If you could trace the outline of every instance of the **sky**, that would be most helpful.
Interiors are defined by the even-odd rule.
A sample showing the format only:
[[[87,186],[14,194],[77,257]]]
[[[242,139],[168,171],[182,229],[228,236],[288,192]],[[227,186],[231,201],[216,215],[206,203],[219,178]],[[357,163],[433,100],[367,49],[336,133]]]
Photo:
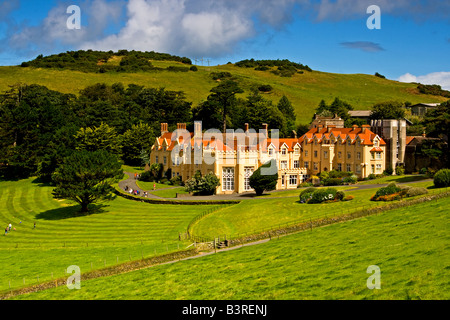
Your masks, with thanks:
[[[87,49],[107,51],[120,49],[163,52],[190,58],[199,65],[216,65],[248,59],[286,59],[306,65],[315,70],[336,73],[354,73],[373,74],[377,72],[393,80],[439,85],[450,91],[450,0],[233,0],[45,0],[0,0],[0,65],[16,65],[33,59],[40,54],[47,55],[74,50]],[[69,28],[75,21],[74,11],[67,12],[68,7],[73,5],[80,7],[80,29]]]

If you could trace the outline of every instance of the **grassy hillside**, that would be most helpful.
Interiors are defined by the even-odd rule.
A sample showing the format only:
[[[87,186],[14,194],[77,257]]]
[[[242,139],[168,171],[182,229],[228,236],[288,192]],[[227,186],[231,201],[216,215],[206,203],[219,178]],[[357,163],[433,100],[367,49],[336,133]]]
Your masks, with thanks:
[[[84,270],[96,269],[124,262],[182,249],[190,243],[178,241],[178,233],[185,231],[187,226],[192,219],[212,206],[203,206],[154,205],[126,200],[119,197],[113,201],[101,203],[97,211],[88,216],[77,214],[79,207],[68,201],[58,201],[52,198],[52,187],[37,183],[33,179],[0,182],[0,224],[2,231],[0,238],[0,291],[11,287],[16,288],[22,286],[25,278],[25,284],[30,285],[37,282],[37,276],[40,281],[50,280],[53,274],[54,278],[65,276],[65,269],[71,265],[78,265]],[[4,236],[4,229],[10,222],[15,230]]]
[[[125,84],[135,83],[149,87],[164,87],[169,90],[180,90],[186,92],[187,99],[193,102],[194,106],[207,97],[211,89],[219,83],[210,77],[211,72],[230,72],[239,82],[246,92],[240,95],[245,98],[251,87],[255,85],[267,84],[273,86],[273,91],[264,95],[276,103],[284,94],[290,99],[297,113],[299,123],[309,123],[319,102],[323,99],[330,103],[336,96],[349,103],[357,110],[369,109],[374,103],[390,100],[408,101],[412,103],[425,102],[437,102],[446,101],[444,97],[420,94],[417,89],[417,85],[398,82],[379,78],[371,75],[357,74],[335,74],[316,71],[297,74],[291,77],[281,77],[268,71],[256,71],[250,68],[243,68],[230,64],[212,67],[198,66],[198,71],[181,72],[159,71],[128,73],[109,72],[105,73],[88,73],[66,70],[25,68],[19,67],[0,67],[0,91],[7,90],[9,85],[19,82],[30,84],[34,83],[46,86],[50,89],[66,93],[77,93],[86,86],[101,82],[112,84],[118,82]],[[154,67],[166,69],[171,66],[186,66],[180,62],[160,61],[150,61]],[[118,59],[110,59],[109,64],[118,64]]]
[[[164,265],[115,276],[81,282],[81,290],[69,290],[64,286],[17,298],[21,299],[139,299],[172,300],[176,299],[203,300],[260,300],[269,299],[273,300],[332,299],[393,299],[397,300],[422,299],[437,299],[448,300],[450,296],[450,270],[449,237],[448,233],[450,198],[427,202],[416,206],[391,211],[378,215],[325,227],[274,240],[257,246],[247,247],[168,265]],[[378,266],[381,271],[381,289],[368,290],[367,285],[368,276],[367,268],[372,265]]]
[[[223,209],[205,217],[197,222],[192,229],[193,234],[199,236],[211,239],[218,236],[237,237],[246,233],[253,234],[263,230],[285,225],[289,223],[312,220],[326,217],[332,217],[355,212],[364,208],[374,207],[388,205],[390,202],[380,202],[370,201],[371,196],[373,196],[377,190],[375,186],[365,190],[352,190],[354,187],[347,188],[343,187],[338,188],[345,191],[346,195],[351,195],[355,198],[350,201],[342,202],[315,204],[303,204],[299,203],[299,197],[300,191],[296,190],[288,191],[281,194],[273,193],[273,196],[266,196],[262,199],[258,200],[247,200],[243,201],[239,204]],[[442,192],[443,189],[432,189],[433,181],[426,182],[418,182],[410,185],[430,188],[428,193],[432,194]]]

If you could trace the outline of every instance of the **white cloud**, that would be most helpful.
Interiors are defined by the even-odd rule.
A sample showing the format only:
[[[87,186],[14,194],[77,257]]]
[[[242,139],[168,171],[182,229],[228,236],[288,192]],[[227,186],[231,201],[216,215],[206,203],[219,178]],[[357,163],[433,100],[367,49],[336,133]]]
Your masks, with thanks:
[[[206,55],[213,56],[232,51],[235,44],[253,34],[253,26],[250,18],[237,11],[232,11],[219,5],[210,9],[207,5],[208,12],[197,7],[198,11],[192,12],[192,8],[186,0],[158,0],[154,1],[144,0],[130,0],[127,6],[127,13],[128,19],[125,27],[117,34],[106,37],[97,41],[86,42],[81,45],[81,49],[108,50],[117,50],[122,49],[167,52],[181,55],[196,56]]]
[[[433,72],[435,73],[430,73],[425,75],[417,76],[407,73],[401,76],[397,79],[398,81],[403,82],[409,83],[414,82],[424,84],[435,84],[439,85],[445,90],[450,90],[450,72]]]

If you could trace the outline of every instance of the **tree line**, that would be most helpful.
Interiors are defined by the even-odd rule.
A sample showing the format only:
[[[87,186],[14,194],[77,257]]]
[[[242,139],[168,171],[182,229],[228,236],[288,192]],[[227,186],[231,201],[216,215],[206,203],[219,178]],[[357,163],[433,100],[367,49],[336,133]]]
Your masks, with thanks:
[[[186,123],[188,130],[193,131],[193,122],[202,119],[205,128],[222,128],[223,123],[229,128],[243,128],[245,122],[257,129],[264,123],[269,123],[271,128],[281,128],[282,135],[289,135],[291,130],[295,129],[295,111],[287,98],[283,97],[277,105],[266,99],[256,90],[246,99],[237,99],[236,94],[242,91],[235,81],[225,81],[214,87],[206,100],[193,108],[182,91],[171,91],[164,88],[149,88],[131,83],[126,87],[121,83],[109,85],[99,83],[82,89],[78,95],[61,93],[40,85],[17,84],[0,94],[0,177],[9,179],[22,178],[36,175],[46,181],[50,181],[54,170],[69,156],[74,152],[103,150],[116,155],[127,165],[141,165],[148,161],[150,149],[159,133],[161,123],[168,123],[170,131],[176,130],[178,123]]]

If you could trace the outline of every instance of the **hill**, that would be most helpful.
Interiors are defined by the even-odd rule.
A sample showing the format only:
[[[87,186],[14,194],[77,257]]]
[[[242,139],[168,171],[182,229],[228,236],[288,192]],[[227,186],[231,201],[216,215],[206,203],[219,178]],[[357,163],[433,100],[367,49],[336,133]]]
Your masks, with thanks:
[[[215,66],[190,66],[188,59],[168,55],[159,58],[142,55],[136,55],[142,63],[143,57],[149,61],[148,67],[143,71],[127,67],[123,60],[126,56],[122,56],[117,53],[108,53],[102,61],[97,61],[96,71],[86,72],[84,68],[75,69],[70,62],[57,61],[58,67],[49,68],[32,61],[22,66],[0,67],[0,91],[5,91],[12,85],[19,82],[29,84],[39,84],[60,92],[77,94],[87,86],[99,83],[113,84],[119,82],[125,85],[134,83],[150,87],[163,87],[169,90],[184,91],[188,101],[193,102],[193,106],[206,99],[212,89],[222,80],[214,75],[229,73],[246,92],[239,95],[246,98],[252,87],[268,86],[272,89],[263,95],[277,103],[284,94],[288,97],[296,111],[298,124],[309,124],[320,101],[331,102],[336,96],[349,103],[357,110],[366,110],[376,103],[389,100],[407,101],[413,104],[421,102],[428,103],[446,101],[446,97],[420,93],[416,84],[401,83],[372,75],[358,74],[341,74],[313,71],[307,66],[296,64],[281,66],[276,64],[253,67],[255,64],[246,65],[245,61],[240,63]],[[293,66],[299,68],[300,72],[289,73]],[[282,76],[286,69],[291,76]],[[118,71],[115,67],[121,67],[121,63],[124,70]],[[100,67],[105,69],[99,72]]]

